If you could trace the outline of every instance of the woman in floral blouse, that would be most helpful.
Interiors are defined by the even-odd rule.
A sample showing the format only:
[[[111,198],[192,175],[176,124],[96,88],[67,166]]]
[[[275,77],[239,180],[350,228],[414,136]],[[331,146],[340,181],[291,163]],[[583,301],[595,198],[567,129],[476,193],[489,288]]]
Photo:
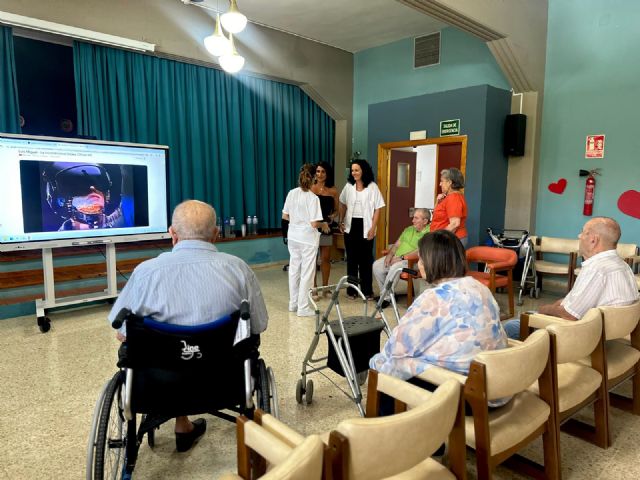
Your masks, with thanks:
[[[466,277],[466,259],[464,249],[458,238],[451,231],[439,230],[425,235],[418,244],[420,260],[418,264],[421,274],[432,287],[424,291],[414,302],[393,331],[382,351],[370,360],[370,366],[379,371],[406,380],[421,373],[430,366],[436,365],[466,375],[471,361],[481,351],[507,348],[507,337],[500,322],[499,308],[489,289],[471,277]]]

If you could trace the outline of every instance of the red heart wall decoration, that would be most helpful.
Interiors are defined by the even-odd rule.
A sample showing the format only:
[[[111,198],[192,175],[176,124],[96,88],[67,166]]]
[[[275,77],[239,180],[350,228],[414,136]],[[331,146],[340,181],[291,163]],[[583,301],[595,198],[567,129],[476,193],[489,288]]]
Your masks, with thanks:
[[[559,195],[563,193],[567,185],[567,180],[563,178],[562,178],[555,182],[548,185],[548,188],[552,193],[559,194]]]
[[[640,192],[633,190],[629,190],[623,193],[622,193],[618,200],[617,204],[620,211],[625,214],[635,218],[640,219]]]

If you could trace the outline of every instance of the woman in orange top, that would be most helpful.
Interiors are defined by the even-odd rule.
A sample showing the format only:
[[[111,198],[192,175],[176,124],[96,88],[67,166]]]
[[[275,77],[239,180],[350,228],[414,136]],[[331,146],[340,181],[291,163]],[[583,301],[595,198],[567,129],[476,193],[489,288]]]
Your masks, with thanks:
[[[432,214],[431,232],[442,229],[451,231],[458,237],[465,248],[467,245],[467,238],[468,234],[466,229],[467,207],[465,199],[461,190],[464,188],[464,177],[461,171],[456,168],[449,168],[441,171],[440,182],[439,184],[442,192],[437,196],[437,204]]]

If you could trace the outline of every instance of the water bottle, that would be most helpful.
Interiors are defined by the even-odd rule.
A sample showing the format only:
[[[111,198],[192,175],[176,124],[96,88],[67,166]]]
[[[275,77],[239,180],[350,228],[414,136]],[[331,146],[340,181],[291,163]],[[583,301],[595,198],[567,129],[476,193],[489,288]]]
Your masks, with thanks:
[[[222,238],[223,234],[221,219],[218,217],[216,220],[216,225],[218,232],[217,234],[218,238]]]
[[[253,228],[253,235],[257,235],[258,233],[258,218],[257,216],[253,216],[252,222]]]
[[[231,216],[230,219],[230,236],[231,238],[235,238],[235,230],[236,224],[235,217]]]
[[[252,217],[249,215],[247,215],[246,220],[245,222],[247,231],[247,235],[251,235],[252,233]]]
[[[230,219],[227,217],[225,217],[224,222],[224,237],[226,238],[230,238]]]

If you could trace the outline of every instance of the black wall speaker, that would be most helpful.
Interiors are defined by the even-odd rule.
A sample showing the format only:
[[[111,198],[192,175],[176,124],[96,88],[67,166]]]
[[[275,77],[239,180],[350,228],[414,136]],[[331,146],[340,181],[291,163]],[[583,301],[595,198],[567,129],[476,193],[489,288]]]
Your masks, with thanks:
[[[506,116],[504,132],[504,153],[508,156],[523,156],[525,151],[526,116],[523,114],[511,114]]]

